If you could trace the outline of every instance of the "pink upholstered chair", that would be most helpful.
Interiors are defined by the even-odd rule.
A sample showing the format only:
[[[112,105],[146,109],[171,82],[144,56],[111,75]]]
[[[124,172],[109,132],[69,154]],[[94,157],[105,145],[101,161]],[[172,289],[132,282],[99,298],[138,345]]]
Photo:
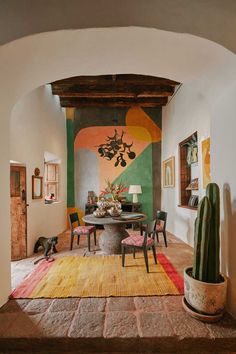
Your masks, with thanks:
[[[155,234],[156,226],[156,220],[154,220],[152,221],[146,225],[145,235],[130,234],[130,236],[122,240],[121,244],[122,252],[122,265],[124,268],[125,264],[125,252],[127,248],[129,248],[133,249],[133,256],[135,259],[135,253],[136,249],[143,250],[146,267],[147,272],[149,272],[148,257],[147,251],[152,248],[155,263],[157,264],[156,253],[154,238]]]
[[[156,220],[156,228],[155,233],[157,240],[157,242],[159,242],[159,238],[158,234],[161,233],[163,234],[165,245],[167,247],[166,227],[167,219],[167,212],[161,211],[157,211]],[[140,229],[141,235],[144,233],[142,232],[146,230],[146,224],[141,224]]]
[[[79,219],[78,214],[76,211],[75,213],[69,214],[69,222],[71,233],[71,237],[70,250],[72,250],[73,244],[74,236],[77,236],[77,244],[79,244],[81,234],[82,235],[87,235],[88,241],[88,249],[90,252],[90,234],[93,233],[94,235],[94,243],[96,246],[96,228],[94,225],[88,226],[81,226],[80,223]],[[75,225],[76,223],[76,227]]]

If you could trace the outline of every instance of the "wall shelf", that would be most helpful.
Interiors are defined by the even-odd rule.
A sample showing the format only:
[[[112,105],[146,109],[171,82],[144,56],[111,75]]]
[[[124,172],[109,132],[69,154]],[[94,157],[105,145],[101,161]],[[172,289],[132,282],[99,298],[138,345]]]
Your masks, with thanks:
[[[197,211],[198,209],[198,207],[193,207],[186,205],[179,205],[177,206],[183,208]]]
[[[198,202],[197,195],[191,192],[199,191],[198,180],[198,168],[196,172],[196,169],[198,164],[198,160],[191,164],[189,164],[189,147],[192,143],[194,138],[194,150],[195,156],[197,159],[197,132],[196,132],[181,142],[179,143],[180,163],[180,206],[184,208],[195,210],[197,209],[196,203]],[[192,154],[192,150],[191,151]]]

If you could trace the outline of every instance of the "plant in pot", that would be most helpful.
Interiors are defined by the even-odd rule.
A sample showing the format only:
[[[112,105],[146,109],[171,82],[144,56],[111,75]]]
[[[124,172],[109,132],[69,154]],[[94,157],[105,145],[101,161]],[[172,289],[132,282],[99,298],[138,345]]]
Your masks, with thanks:
[[[226,300],[227,280],[220,272],[220,237],[219,233],[220,223],[220,196],[218,184],[213,183],[209,183],[206,189],[206,195],[201,201],[198,207],[198,213],[195,221],[194,234],[194,256],[193,267],[186,268],[184,272],[184,291],[183,306],[192,316],[203,321],[213,322],[221,318],[224,312]]]

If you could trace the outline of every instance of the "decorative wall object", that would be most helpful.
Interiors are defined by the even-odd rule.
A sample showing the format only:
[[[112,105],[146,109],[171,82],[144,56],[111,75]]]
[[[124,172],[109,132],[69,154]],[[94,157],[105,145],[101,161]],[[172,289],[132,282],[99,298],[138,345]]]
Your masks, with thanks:
[[[40,171],[37,167],[34,172],[35,174],[36,175],[32,175],[32,199],[39,199],[43,198],[43,177],[39,176],[40,172]]]
[[[207,188],[206,187],[211,181],[210,161],[210,138],[208,138],[203,141],[202,142],[202,162],[203,180],[203,188]]]
[[[174,156],[162,162],[163,163],[163,187],[165,188],[170,187],[174,187],[175,185],[175,160]]]
[[[106,141],[106,143],[101,144],[97,146],[98,148],[98,153],[101,155],[99,156],[111,161],[113,158],[117,158],[116,159],[114,166],[116,167],[120,164],[124,168],[127,164],[125,159],[128,157],[132,160],[136,157],[135,151],[131,151],[131,147],[133,146],[133,142],[130,144],[128,144],[122,140],[125,133],[123,129],[120,135],[118,132],[116,128],[114,131],[114,135],[112,136],[107,136]]]
[[[187,147],[187,162],[189,166],[194,163],[198,162],[198,143],[197,134],[195,133],[190,137],[189,137],[185,144]]]

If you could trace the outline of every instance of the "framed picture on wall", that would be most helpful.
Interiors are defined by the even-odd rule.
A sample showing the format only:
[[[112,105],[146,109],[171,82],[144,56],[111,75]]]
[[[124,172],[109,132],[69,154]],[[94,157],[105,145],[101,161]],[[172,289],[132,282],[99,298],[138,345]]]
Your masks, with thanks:
[[[211,181],[210,154],[210,138],[208,138],[203,141],[202,142],[202,164],[203,182],[203,188],[205,189],[206,187]]]
[[[163,187],[166,188],[170,188],[175,186],[175,157],[173,156],[168,159],[164,161],[163,162],[163,167],[162,165],[163,171]]]

